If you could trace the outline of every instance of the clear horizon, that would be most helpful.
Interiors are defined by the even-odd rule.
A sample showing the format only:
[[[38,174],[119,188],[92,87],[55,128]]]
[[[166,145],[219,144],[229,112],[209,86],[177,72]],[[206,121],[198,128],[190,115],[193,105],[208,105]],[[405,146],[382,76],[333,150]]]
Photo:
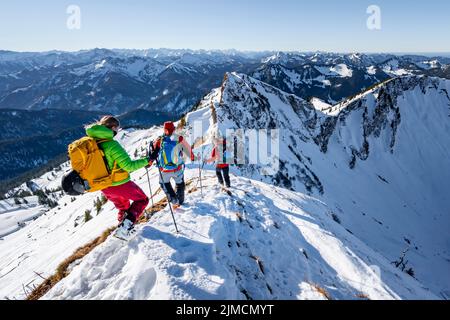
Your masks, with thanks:
[[[313,3],[296,0],[282,0],[275,3],[253,0],[242,1],[234,0],[217,0],[213,2],[205,0],[158,0],[146,1],[130,0],[126,2],[101,0],[93,1],[82,0],[68,1],[43,0],[38,2],[27,0],[0,3],[0,49],[19,52],[76,51],[98,48],[127,48],[141,50],[156,48],[202,50],[231,50],[259,52],[268,51],[298,52],[375,53],[409,54],[450,53],[450,43],[444,40],[450,32],[450,21],[448,17],[450,2],[445,0],[431,0],[424,4],[402,0],[393,1],[383,0],[350,0],[339,3],[333,0],[319,0]],[[373,4],[380,10],[378,16],[373,9]]]
[[[310,51],[303,51],[293,50],[289,51],[281,50],[240,50],[232,48],[224,49],[202,49],[180,48],[113,48],[93,47],[91,48],[82,49],[74,50],[62,50],[54,49],[50,50],[34,51],[24,51],[12,50],[0,48],[0,51],[19,53],[48,53],[52,52],[73,53],[96,50],[128,50],[132,51],[134,50],[138,51],[155,50],[166,50],[183,51],[183,50],[196,52],[205,51],[212,51],[223,52],[232,51],[244,53],[274,53],[278,52],[289,53],[325,53],[348,54],[365,54],[369,55],[374,54],[407,55],[415,55],[434,56],[441,55],[445,56],[450,56],[450,51],[446,52],[372,52],[350,51],[324,51],[320,50]]]

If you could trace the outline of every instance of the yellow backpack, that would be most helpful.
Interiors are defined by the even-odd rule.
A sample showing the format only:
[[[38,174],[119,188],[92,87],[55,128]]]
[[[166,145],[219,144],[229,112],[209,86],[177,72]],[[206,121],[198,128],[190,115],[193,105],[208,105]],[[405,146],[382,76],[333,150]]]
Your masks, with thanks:
[[[93,138],[89,137],[84,137],[70,144],[68,148],[68,152],[71,163],[72,169],[76,171],[85,182],[87,182],[86,191],[89,192],[93,192],[105,189],[113,185],[116,168],[116,163],[114,164],[114,168],[112,172],[109,171],[103,150],[101,150],[97,145],[108,140],[103,140],[97,141]]]

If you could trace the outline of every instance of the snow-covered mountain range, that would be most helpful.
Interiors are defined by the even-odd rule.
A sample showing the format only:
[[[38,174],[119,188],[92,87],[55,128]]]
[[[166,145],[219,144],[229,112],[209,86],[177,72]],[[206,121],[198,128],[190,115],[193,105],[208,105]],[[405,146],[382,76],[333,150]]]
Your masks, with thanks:
[[[154,111],[173,112],[180,115],[186,112],[198,101],[198,97],[219,86],[224,73],[234,71],[246,73],[290,93],[294,93],[302,98],[317,97],[332,103],[339,101],[393,75],[410,74],[421,74],[432,71],[441,72],[450,63],[450,59],[443,57],[430,58],[414,56],[375,55],[355,54],[262,52],[258,53],[231,51],[149,50],[116,50],[97,49],[72,53],[64,52],[22,53],[0,51],[0,108],[32,110],[51,109],[71,109],[112,112],[118,114],[140,108]]]
[[[0,161],[11,162],[16,169],[9,168],[0,173],[0,180],[11,179],[29,171],[34,164],[45,164],[64,153],[65,136],[72,136],[93,114],[104,113],[120,114],[130,125],[150,126],[170,118],[177,119],[198,104],[199,99],[214,88],[219,87],[226,72],[237,72],[247,74],[255,78],[308,101],[316,97],[329,104],[335,104],[392,77],[403,75],[426,75],[450,78],[450,59],[445,57],[399,56],[384,54],[363,54],[255,52],[153,49],[145,50],[117,50],[95,49],[77,52],[60,52],[24,53],[0,51],[0,109],[8,111],[0,113],[0,129],[5,137],[0,140]],[[67,122],[66,111],[73,110],[86,115],[74,117],[73,126],[62,129],[57,126],[41,126],[42,121],[29,121],[34,115],[33,111],[42,111],[52,114],[52,118],[39,117],[43,120],[62,124]],[[10,143],[2,139],[15,139],[19,141],[10,158],[6,158],[4,150],[10,149]],[[40,144],[51,148],[51,152],[45,155],[36,147]],[[152,120],[152,115],[158,111],[158,118]],[[11,129],[11,122],[16,128]],[[29,162],[23,163],[24,157]]]
[[[137,109],[156,111],[171,112],[179,115],[189,110],[198,98],[219,84],[225,72],[235,70],[247,73],[252,64],[259,60],[253,56],[229,54],[214,52],[167,51],[143,52],[127,50],[113,50],[98,49],[73,53],[61,52],[39,53],[24,53],[0,52],[0,108],[8,108],[30,110],[53,109],[71,109],[95,111],[105,111],[120,114]]]
[[[390,79],[336,104],[316,98],[305,99],[245,74],[227,73],[221,85],[211,91],[181,121],[182,131],[197,148],[198,153],[210,153],[212,135],[219,129],[279,129],[279,171],[273,176],[262,176],[259,164],[233,166],[231,195],[219,192],[212,167],[205,167],[203,198],[197,182],[198,168],[196,164],[187,164],[186,177],[189,192],[187,205],[175,213],[182,234],[175,235],[168,208],[161,209],[146,223],[139,225],[137,237],[128,244],[109,238],[81,259],[70,264],[66,277],[44,295],[44,299],[379,299],[448,299],[450,295],[450,246],[448,233],[450,203],[446,194],[450,187],[449,153],[450,125],[450,80],[412,74]],[[22,298],[54,272],[58,265],[79,247],[93,240],[108,228],[116,224],[114,210],[110,202],[95,210],[96,194],[73,198],[62,195],[58,188],[60,177],[67,168],[67,164],[11,191],[1,204],[0,279],[0,298]],[[131,154],[142,154],[150,140],[160,134],[160,127],[147,130],[126,129],[117,137]],[[148,193],[145,169],[133,174],[133,179]],[[328,72],[341,76],[351,74],[348,68],[341,66]],[[157,172],[153,169],[151,175],[152,191],[158,190]],[[38,200],[25,192],[48,189]],[[164,195],[156,191],[155,202],[162,200]],[[204,124],[201,131],[193,129],[197,122]],[[46,208],[50,199],[56,203],[53,209]]]

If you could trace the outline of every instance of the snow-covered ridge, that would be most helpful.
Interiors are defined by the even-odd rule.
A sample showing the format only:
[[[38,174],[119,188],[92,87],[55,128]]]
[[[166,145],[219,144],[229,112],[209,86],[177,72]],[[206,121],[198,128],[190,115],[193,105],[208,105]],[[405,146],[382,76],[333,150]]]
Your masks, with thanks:
[[[280,170],[276,176],[268,177],[260,176],[258,166],[243,166],[241,174],[303,192],[311,192],[330,204],[353,233],[394,261],[398,259],[393,253],[400,255],[406,250],[409,263],[417,278],[422,280],[440,296],[446,296],[450,285],[450,278],[445,270],[449,267],[449,248],[445,228],[450,222],[447,212],[450,204],[444,192],[450,188],[449,151],[444,147],[450,143],[450,128],[448,123],[450,114],[450,81],[445,79],[412,76],[392,79],[348,100],[328,111],[317,107],[317,101],[307,102],[245,75],[232,73],[227,75],[220,92],[216,90],[202,101],[200,107],[187,123],[192,122],[199,118],[210,118],[213,105],[218,123],[203,120],[211,132],[219,128],[223,131],[227,128],[264,129],[280,128]]]
[[[196,110],[185,117],[187,134],[194,121],[202,121],[203,132],[191,132],[190,143],[203,137],[206,156],[210,150],[209,139],[216,129],[239,128],[280,129],[280,171],[273,177],[262,177],[255,166],[233,168],[232,197],[217,188],[212,167],[205,167],[204,198],[196,188],[198,169],[189,163],[185,179],[190,182],[187,206],[175,213],[182,234],[174,236],[171,216],[166,209],[155,215],[150,222],[139,227],[138,237],[128,244],[109,239],[71,267],[71,274],[45,295],[47,299],[323,299],[317,288],[325,289],[333,299],[447,299],[450,295],[448,226],[450,205],[446,192],[450,189],[449,152],[449,81],[435,78],[411,77],[393,80],[352,99],[334,115],[322,112],[315,101],[309,102],[243,74],[228,73],[222,85],[203,98]],[[0,241],[0,297],[23,298],[23,292],[54,272],[56,266],[77,248],[98,236],[102,231],[116,223],[114,209],[108,202],[97,215],[92,205],[97,195],[87,195],[73,200],[69,197],[58,198],[59,206]],[[131,154],[145,150],[149,140],[160,134],[160,127],[149,130],[125,130],[118,137]],[[145,169],[133,174],[133,179],[148,193]],[[157,174],[154,168],[151,172],[152,190],[158,190]],[[83,222],[84,210],[92,210],[93,220]],[[37,185],[58,184],[58,176],[47,182],[42,178]]]

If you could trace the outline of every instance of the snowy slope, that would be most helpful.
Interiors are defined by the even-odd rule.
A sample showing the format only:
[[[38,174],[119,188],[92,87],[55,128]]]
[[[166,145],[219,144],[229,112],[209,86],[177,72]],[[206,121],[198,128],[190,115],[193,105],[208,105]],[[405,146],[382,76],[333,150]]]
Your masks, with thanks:
[[[214,178],[207,178],[204,182],[204,198],[200,196],[199,190],[189,195],[187,206],[175,212],[181,234],[175,234],[171,216],[167,209],[155,215],[150,222],[139,227],[138,236],[128,244],[116,239],[111,238],[91,252],[70,274],[47,294],[43,299],[282,299],[326,299],[313,286],[324,288],[332,299],[355,299],[363,295],[371,299],[426,298],[437,298],[420,287],[419,283],[391,266],[387,260],[366,246],[333,221],[326,206],[313,198],[246,179],[233,176],[233,197],[219,191]],[[381,267],[382,278],[370,267],[374,263]]]
[[[233,169],[232,197],[217,188],[212,166],[205,169],[204,196],[196,189],[198,168],[190,163],[185,174],[188,185],[187,205],[175,213],[181,234],[176,236],[168,208],[155,214],[148,223],[138,226],[138,236],[128,244],[110,238],[72,266],[70,274],[46,294],[45,299],[324,299],[324,291],[332,299],[448,299],[450,292],[449,266],[450,262],[448,229],[450,204],[445,192],[450,189],[449,154],[449,81],[434,78],[414,77],[393,80],[348,100],[329,111],[324,103],[314,99],[310,103],[250,77],[239,74],[227,74],[222,87],[214,90],[201,101],[197,109],[185,117],[189,141],[204,144],[195,151],[207,155],[210,150],[210,139],[216,128],[244,128],[269,129],[280,128],[280,171],[274,176],[262,176],[258,166],[254,165]],[[58,198],[59,206],[0,240],[0,298],[19,299],[53,273],[58,265],[78,248],[97,237],[106,229],[116,224],[115,209],[108,202],[97,216],[92,204],[99,194]],[[144,152],[148,142],[160,133],[160,127],[147,130],[125,130],[118,137],[130,154]],[[56,186],[63,172],[52,172],[20,188]],[[144,169],[133,174],[133,179],[147,192],[149,191]],[[159,189],[156,169],[151,169],[152,191]],[[203,129],[189,132],[195,121],[202,121]],[[404,252],[404,271],[394,265]],[[84,222],[84,210],[92,210],[93,220]],[[163,199],[159,192],[153,200]],[[411,268],[413,276],[406,273]]]
[[[0,239],[6,236],[15,232],[21,228],[25,226],[26,223],[36,219],[37,217],[45,212],[45,208],[38,204],[38,196],[30,196],[19,200],[21,204],[17,205],[14,199],[11,198],[0,201]]]
[[[437,294],[448,299],[450,284],[450,239],[448,229],[450,223],[448,190],[450,190],[450,154],[446,146],[450,143],[450,133],[449,112],[450,100],[447,93],[450,88],[450,82],[436,79],[409,78],[395,81],[350,104],[347,109],[353,110],[347,115],[341,114],[329,143],[327,158],[333,160],[338,170],[325,170],[332,165],[323,160],[315,169],[324,185],[326,203],[336,203],[335,208],[345,225],[372,247],[384,253],[392,261],[397,261],[403,252],[407,251],[406,258],[409,262],[406,268],[412,268],[418,278]],[[354,168],[350,170],[346,168],[347,163]]]
[[[401,68],[400,63],[398,59],[394,58],[389,60],[382,65],[383,69],[384,72],[393,76],[400,76],[412,74],[412,73],[407,70],[403,68]]]
[[[324,67],[316,66],[315,68],[323,74],[329,76],[339,76],[344,78],[347,77],[352,77],[352,70],[348,68],[349,67],[345,64],[337,64],[339,65],[328,67]]]
[[[58,191],[54,196],[59,205],[53,209],[46,208],[42,206],[31,208],[27,212],[27,218],[40,215],[36,220],[26,224],[23,228],[11,228],[10,224],[5,218],[16,220],[22,218],[15,215],[11,216],[13,208],[3,205],[0,210],[1,225],[0,229],[10,234],[0,239],[0,299],[9,298],[24,298],[24,288],[27,293],[42,282],[41,276],[48,277],[53,273],[58,265],[78,248],[96,238],[106,229],[117,224],[112,203],[107,203],[98,215],[94,208],[94,202],[101,194],[90,194],[72,199],[69,195],[60,197]],[[153,129],[148,131],[124,131],[117,136],[124,144],[129,153],[133,154],[136,149],[146,148],[149,137],[156,137],[157,131]],[[33,191],[46,188],[54,190],[60,183],[64,170],[56,173],[50,172],[41,177],[21,186],[15,190]],[[91,214],[94,219],[84,223],[85,210],[91,210]],[[142,172],[132,176],[137,180],[144,178]],[[153,181],[153,189],[157,190],[157,181]],[[67,168],[67,162],[63,167]],[[10,203],[14,201],[6,200]],[[14,210],[18,210],[17,205]]]

